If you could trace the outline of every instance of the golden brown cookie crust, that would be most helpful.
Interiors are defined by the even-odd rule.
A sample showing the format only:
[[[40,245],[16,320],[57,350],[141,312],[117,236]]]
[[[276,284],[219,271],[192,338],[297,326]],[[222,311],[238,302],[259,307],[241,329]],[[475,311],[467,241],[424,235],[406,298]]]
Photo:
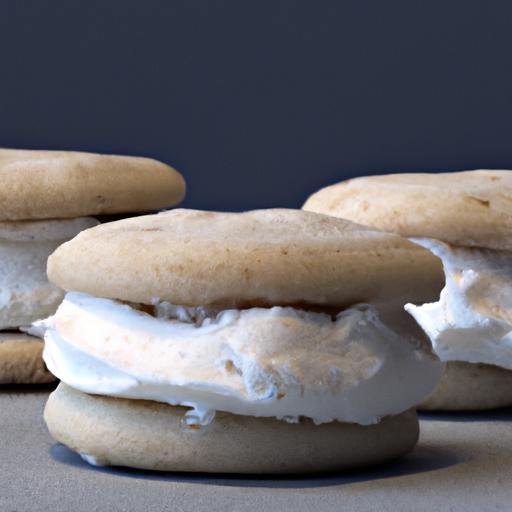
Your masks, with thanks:
[[[105,224],[81,233],[71,241],[59,247],[48,260],[48,274],[51,281],[68,291],[78,291],[97,296],[148,304],[155,298],[183,305],[207,305],[227,307],[310,304],[317,305],[345,306],[359,302],[394,302],[400,304],[436,300],[444,281],[441,262],[428,251],[396,235],[374,231],[344,220],[297,210],[263,210],[240,213],[220,213],[177,209],[163,214],[146,216]]]
[[[39,384],[52,382],[57,379],[47,370],[42,358],[43,343],[41,339],[20,333],[0,333],[0,384]]]
[[[266,474],[289,473],[306,473],[341,470],[376,464],[399,457],[412,449],[418,439],[418,422],[414,410],[384,419],[379,424],[368,426],[333,422],[316,426],[310,421],[292,424],[274,419],[239,416],[218,412],[212,424],[198,429],[183,426],[182,418],[187,409],[154,402],[94,396],[77,391],[61,383],[50,397],[45,410],[45,419],[51,434],[58,441],[78,452],[95,458],[99,464],[132,467],[152,470]]]
[[[183,199],[185,192],[185,183],[182,176],[170,166],[152,159],[139,157],[106,155],[79,152],[0,149],[0,201],[1,207],[0,220],[28,220],[77,217],[95,215],[156,210],[175,205]]]
[[[437,411],[469,411],[486,410],[512,406],[512,371],[492,365],[470,363],[458,361],[453,361],[445,363],[443,374],[434,391],[417,407],[421,410]]]
[[[362,177],[345,181],[325,188],[311,195],[303,206],[305,210],[341,217],[375,228],[409,237],[425,237],[439,239],[454,245],[483,247],[500,250],[512,250],[512,171],[502,170],[476,170],[463,172],[400,174]]]

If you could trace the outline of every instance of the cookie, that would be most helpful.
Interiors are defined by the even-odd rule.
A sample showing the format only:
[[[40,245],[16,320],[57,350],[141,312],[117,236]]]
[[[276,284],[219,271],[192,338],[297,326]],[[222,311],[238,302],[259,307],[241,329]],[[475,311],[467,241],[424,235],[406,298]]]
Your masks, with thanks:
[[[9,332],[0,333],[0,384],[37,384],[50,383],[56,379],[47,369],[42,359],[43,343],[41,339],[21,333]]]
[[[241,213],[229,213],[176,210],[166,213],[118,221],[87,230],[57,249],[48,262],[49,279],[68,291],[55,315],[34,325],[45,334],[44,360],[52,373],[63,383],[48,401],[45,416],[52,437],[80,453],[88,463],[178,471],[261,473],[303,473],[355,468],[395,458],[411,449],[418,436],[416,415],[409,411],[432,391],[441,374],[442,364],[434,357],[412,318],[403,311],[403,302],[422,297],[431,301],[440,291],[442,276],[439,260],[427,250],[400,237],[368,229],[351,222],[299,210],[263,210]]]
[[[502,170],[478,170],[448,173],[434,173],[396,174],[355,178],[325,188],[311,195],[305,203],[302,209],[347,219],[382,230],[399,234],[405,237],[421,237],[438,239],[454,245],[482,247],[501,250],[512,250],[512,171]]]
[[[27,220],[65,218],[157,210],[175,205],[183,199],[185,192],[185,183],[182,176],[170,166],[149,158],[126,156],[103,155],[83,152],[0,149],[0,202],[2,206],[0,220]]]
[[[469,363],[461,361],[453,361],[445,363],[442,377],[433,392],[420,404],[419,409],[431,411],[469,411],[486,410],[512,406],[512,371],[492,365]]]
[[[150,470],[199,472],[264,474],[325,472],[352,469],[395,459],[411,450],[418,438],[418,423],[415,411],[409,411],[385,419],[375,425],[364,427],[355,424],[331,423],[317,426],[305,420],[295,425],[274,419],[219,413],[212,424],[202,428],[190,428],[184,421],[185,408],[140,400],[131,400],[90,395],[74,390],[62,383],[50,397],[45,409],[45,419],[51,434],[55,439],[81,454],[88,462],[99,465],[126,466]]]
[[[157,215],[146,216],[105,224],[84,232],[58,249],[49,259],[48,272],[50,279],[63,289],[83,292],[91,295],[149,304],[156,298],[176,304],[195,306],[234,307],[304,304],[326,306],[344,306],[360,302],[418,301],[433,299],[442,287],[443,277],[440,261],[428,251],[398,236],[375,231],[347,221],[297,210],[262,210],[236,214],[177,209]]]

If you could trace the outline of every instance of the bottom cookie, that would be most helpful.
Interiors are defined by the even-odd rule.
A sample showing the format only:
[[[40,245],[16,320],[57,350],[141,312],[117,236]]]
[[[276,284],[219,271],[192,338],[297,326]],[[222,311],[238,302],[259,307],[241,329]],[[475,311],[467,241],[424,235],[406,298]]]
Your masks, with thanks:
[[[442,376],[435,389],[419,406],[418,410],[444,410],[448,411],[467,410],[485,410],[508,406],[512,406],[512,371],[491,365],[454,361],[445,363]]]
[[[77,452],[91,464],[125,466],[144,469],[170,471],[269,474],[322,472],[351,469],[379,463],[396,458],[410,451],[417,442],[419,429],[416,413],[412,410],[386,418],[376,425],[366,426],[335,422],[317,425],[307,419],[295,424],[274,419],[249,417],[218,412],[211,424],[193,429],[182,421],[187,408],[148,401],[106,397],[85,394],[61,383],[51,395],[45,409],[45,419],[51,434],[55,439]]]
[[[41,339],[21,333],[5,332],[0,334],[0,384],[28,384],[49,383],[57,379],[47,370],[42,358],[43,342]]]

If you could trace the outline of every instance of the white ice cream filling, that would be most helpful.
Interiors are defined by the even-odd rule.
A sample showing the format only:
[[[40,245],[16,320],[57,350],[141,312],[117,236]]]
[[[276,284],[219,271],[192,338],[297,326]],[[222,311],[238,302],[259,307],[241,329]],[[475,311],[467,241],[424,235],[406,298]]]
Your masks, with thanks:
[[[432,239],[414,239],[413,241],[432,251],[436,255],[442,259],[446,279],[446,283],[438,302],[419,305],[408,304],[404,307],[416,320],[430,338],[435,352],[442,361],[464,361],[472,363],[484,363],[512,369],[512,253],[474,248],[458,248]]]
[[[62,299],[63,293],[59,288],[48,282],[46,274],[46,262],[49,255],[55,250],[59,243],[51,241],[16,242],[0,240],[0,329],[15,328],[29,324],[36,319],[53,313]]]
[[[166,303],[155,303],[156,317],[119,302],[78,293],[68,293],[55,315],[34,325],[36,331],[45,331],[44,359],[50,371],[71,387],[87,393],[137,399],[145,399],[190,407],[184,420],[190,424],[208,424],[217,411],[260,417],[273,417],[295,422],[301,417],[311,418],[317,424],[336,420],[366,425],[376,423],[381,417],[400,413],[419,403],[434,387],[441,373],[441,365],[435,357],[422,351],[418,339],[404,339],[380,321],[375,306],[359,305],[343,311],[334,320],[328,315],[286,307],[258,308],[222,311],[214,316],[203,308],[187,308]]]
[[[95,219],[85,217],[74,219],[39,221],[0,222],[0,329],[9,329],[30,325],[34,320],[53,314],[62,300],[64,293],[61,289],[49,282],[46,273],[47,258],[61,244],[74,236],[82,230],[97,224]]]
[[[79,453],[80,457],[86,462],[91,465],[100,467],[102,466],[106,466],[107,464],[95,456],[90,454],[84,453]]]

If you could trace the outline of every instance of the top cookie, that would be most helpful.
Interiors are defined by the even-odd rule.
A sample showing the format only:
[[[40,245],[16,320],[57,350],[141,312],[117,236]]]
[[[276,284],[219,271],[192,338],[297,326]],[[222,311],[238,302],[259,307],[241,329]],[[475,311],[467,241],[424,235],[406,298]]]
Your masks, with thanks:
[[[419,302],[435,300],[443,284],[441,262],[428,251],[396,235],[374,231],[348,221],[298,210],[262,210],[243,213],[221,213],[179,209],[163,213],[113,222],[87,230],[58,248],[48,260],[49,279],[67,291],[78,291],[102,297],[148,304],[157,299],[190,306],[236,307],[309,304],[314,305],[345,306],[358,302]]]
[[[345,218],[366,225],[408,237],[424,237],[435,238],[456,245],[482,247],[501,250],[512,250],[512,171],[502,170],[477,170],[473,171],[433,174],[397,174],[356,178],[327,187],[310,196],[302,209]]]
[[[0,149],[0,220],[32,220],[54,218],[66,218],[105,214],[156,210],[174,205],[183,199],[185,191],[185,183],[181,175],[170,166],[149,158],[105,155],[75,152]]]

